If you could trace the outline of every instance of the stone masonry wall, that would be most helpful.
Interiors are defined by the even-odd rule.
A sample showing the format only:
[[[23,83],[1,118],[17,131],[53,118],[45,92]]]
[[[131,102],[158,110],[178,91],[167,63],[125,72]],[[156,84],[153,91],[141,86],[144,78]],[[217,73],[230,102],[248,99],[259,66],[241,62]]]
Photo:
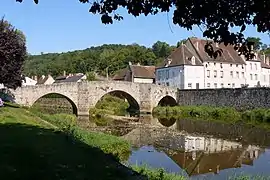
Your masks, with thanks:
[[[178,93],[178,105],[201,105],[222,106],[227,106],[234,107],[238,109],[264,108],[270,108],[270,88],[266,88],[262,87],[263,88],[248,88],[226,89],[213,89],[179,90]]]

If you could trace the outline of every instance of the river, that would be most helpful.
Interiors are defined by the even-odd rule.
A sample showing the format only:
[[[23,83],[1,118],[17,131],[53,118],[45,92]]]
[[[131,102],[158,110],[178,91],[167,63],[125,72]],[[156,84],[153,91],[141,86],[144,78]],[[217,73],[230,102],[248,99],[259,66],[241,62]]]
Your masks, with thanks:
[[[121,138],[128,140],[132,143],[133,147],[131,155],[126,163],[133,165],[147,165],[154,168],[163,168],[168,172],[174,172],[188,177],[191,179],[227,179],[230,177],[241,174],[270,176],[270,131],[241,124],[228,124],[217,122],[195,120],[173,119],[158,119],[151,116],[145,116],[139,119],[140,124],[134,126],[124,133],[121,134]]]

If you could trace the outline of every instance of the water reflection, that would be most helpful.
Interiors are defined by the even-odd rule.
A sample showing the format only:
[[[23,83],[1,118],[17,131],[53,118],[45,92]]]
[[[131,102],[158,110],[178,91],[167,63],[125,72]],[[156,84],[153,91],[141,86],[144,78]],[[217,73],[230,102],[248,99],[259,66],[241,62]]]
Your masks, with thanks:
[[[175,124],[176,120],[176,118],[169,118],[171,119],[165,118],[159,118],[158,120],[162,125],[166,127],[170,127]]]
[[[265,147],[270,145],[270,140],[269,132],[262,129],[240,125],[225,124],[214,122],[203,121],[181,120],[171,119],[169,120],[152,118],[152,125],[159,123],[165,126],[163,130],[153,130],[141,127],[133,130],[122,137],[129,140],[140,149],[134,149],[129,161],[132,164],[147,164],[152,167],[157,168],[161,167],[170,172],[180,173],[195,179],[203,177],[209,179],[221,179],[239,173],[258,174],[262,174],[270,176],[270,157],[269,150]],[[166,127],[171,127],[173,124],[178,131],[177,133],[168,131]]]

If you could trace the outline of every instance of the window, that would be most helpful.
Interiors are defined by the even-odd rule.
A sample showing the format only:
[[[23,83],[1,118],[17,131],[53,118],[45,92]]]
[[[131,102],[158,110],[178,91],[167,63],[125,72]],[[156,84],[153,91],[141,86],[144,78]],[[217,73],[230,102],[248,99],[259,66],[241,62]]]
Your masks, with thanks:
[[[224,72],[222,71],[220,71],[220,77],[223,78],[224,76]]]
[[[173,70],[172,74],[172,78],[175,77],[175,72]]]
[[[255,64],[255,70],[257,70],[257,64]]]
[[[264,82],[266,82],[266,75],[264,75]]]
[[[250,68],[252,71],[252,63],[250,63]]]
[[[214,63],[214,66],[216,66],[216,63]]]
[[[206,69],[208,66],[206,63],[205,65]]]
[[[242,74],[242,78],[245,78],[245,75],[243,71]]]
[[[191,59],[192,66],[193,65],[195,65],[195,59],[194,55]]]
[[[236,67],[238,67],[238,64],[236,64]]]
[[[207,76],[209,79],[210,75],[210,70],[207,70]]]
[[[223,66],[221,62],[220,64],[220,68],[223,68]]]
[[[259,75],[255,74],[255,80],[258,80],[258,76]]]
[[[244,69],[244,65],[242,65],[242,69]]]
[[[169,79],[169,70],[166,70],[166,79]]]
[[[169,86],[169,82],[166,82],[166,85]]]
[[[253,77],[251,73],[250,76],[250,80],[253,80]]]
[[[217,83],[214,83],[214,87],[217,88]]]
[[[161,80],[162,76],[161,71],[158,71],[158,80]]]
[[[235,84],[233,82],[232,85],[233,89],[235,86]]]
[[[221,84],[221,88],[224,88],[224,84],[222,82]]]
[[[232,67],[232,64],[230,64],[230,67]]]
[[[192,83],[188,83],[188,87],[191,88],[192,88]]]
[[[239,72],[236,72],[236,77],[239,78]]]
[[[214,78],[218,77],[217,76],[217,70],[214,70]]]
[[[230,71],[230,75],[232,79],[233,77],[233,71]]]
[[[210,87],[210,83],[207,83],[207,87],[209,88]]]

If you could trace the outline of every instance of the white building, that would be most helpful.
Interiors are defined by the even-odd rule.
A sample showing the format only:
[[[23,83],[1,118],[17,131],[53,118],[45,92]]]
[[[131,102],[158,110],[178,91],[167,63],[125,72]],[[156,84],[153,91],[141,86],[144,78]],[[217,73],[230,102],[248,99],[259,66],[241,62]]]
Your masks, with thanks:
[[[36,85],[37,81],[28,77],[24,77],[26,78],[22,81],[22,86],[32,86]]]
[[[270,73],[269,58],[264,56],[257,56],[252,60],[247,61],[243,56],[238,56],[238,53],[234,50],[233,46],[226,46],[222,44],[216,44],[216,49],[220,48],[223,50],[222,55],[217,57],[216,59],[212,58],[205,52],[204,47],[207,42],[207,40],[196,38],[189,38],[185,44],[183,44],[172,53],[165,61],[164,65],[156,69],[156,84],[177,87],[181,89],[193,89],[216,88],[239,88],[245,86],[251,87],[264,86],[270,86]]]

